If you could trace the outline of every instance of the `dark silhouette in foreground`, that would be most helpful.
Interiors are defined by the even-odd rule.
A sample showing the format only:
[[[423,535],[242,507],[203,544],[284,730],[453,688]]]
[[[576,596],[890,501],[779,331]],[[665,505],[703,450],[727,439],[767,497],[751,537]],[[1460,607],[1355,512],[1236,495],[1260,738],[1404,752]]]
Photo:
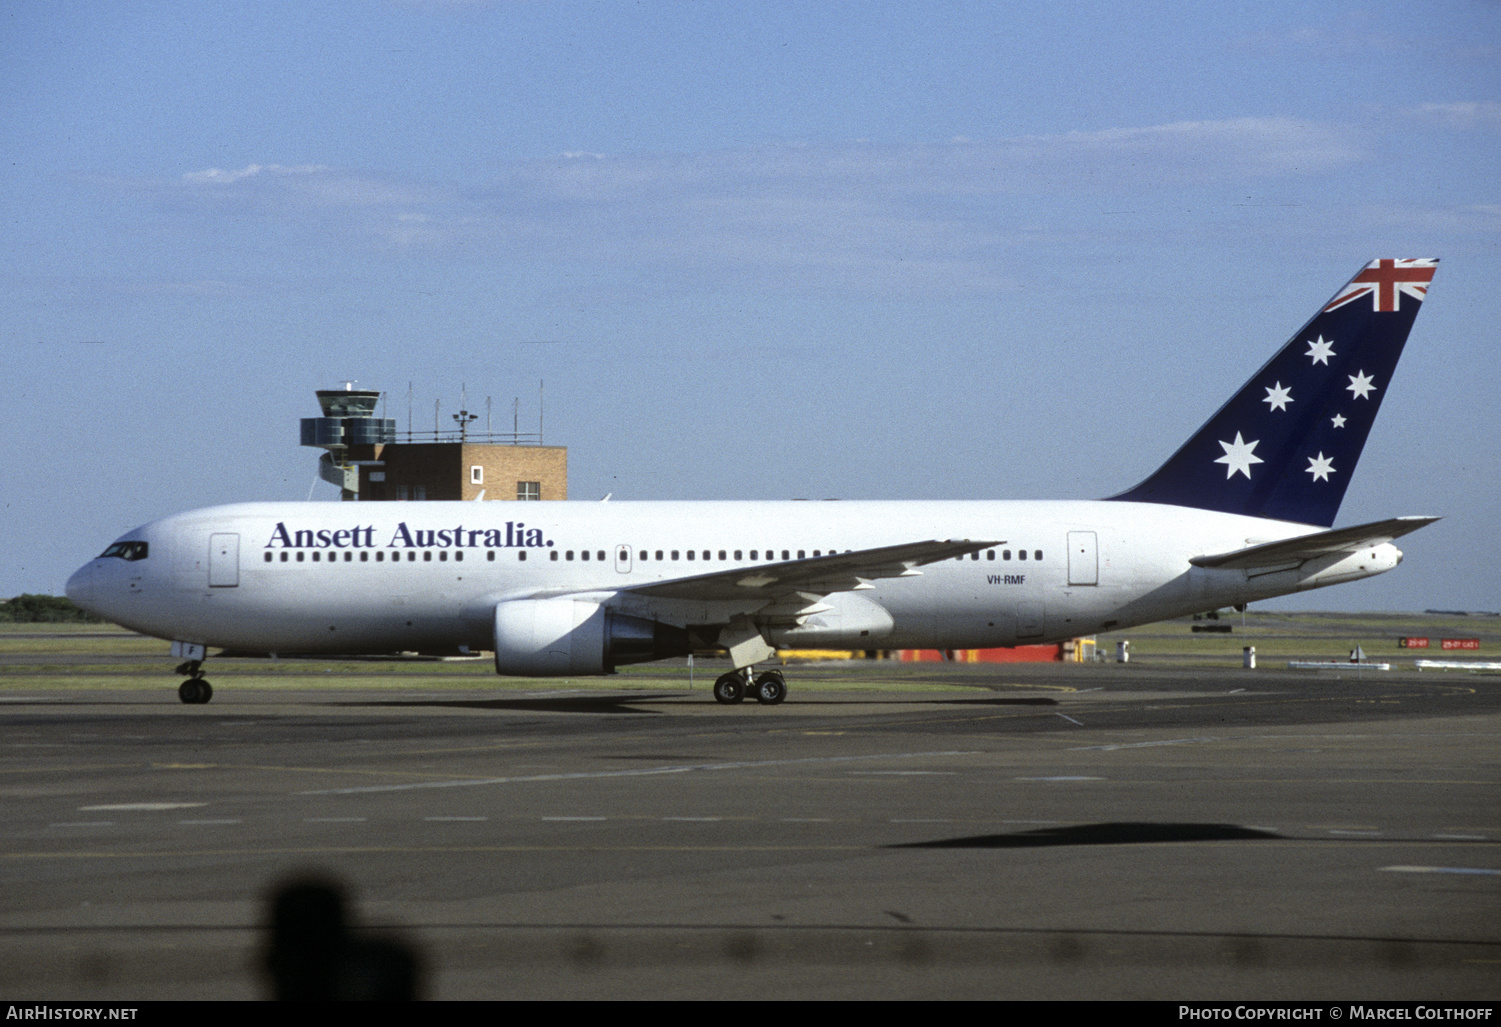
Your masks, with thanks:
[[[419,999],[419,964],[411,947],[393,939],[365,937],[351,931],[347,922],[344,890],[334,882],[319,878],[298,878],[279,886],[272,898],[270,946],[264,962],[274,999],[285,1001],[398,1001]]]

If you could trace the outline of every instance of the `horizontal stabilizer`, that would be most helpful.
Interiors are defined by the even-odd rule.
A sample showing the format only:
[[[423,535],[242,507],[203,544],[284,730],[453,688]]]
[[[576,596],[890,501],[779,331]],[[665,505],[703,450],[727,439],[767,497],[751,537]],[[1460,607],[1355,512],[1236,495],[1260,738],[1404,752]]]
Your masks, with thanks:
[[[932,540],[789,561],[749,566],[667,581],[625,590],[632,595],[700,601],[766,599],[793,592],[821,594],[859,589],[870,579],[907,576],[918,573],[917,567],[972,553],[1000,544],[994,541]]]
[[[1296,564],[1309,559],[1381,545],[1434,522],[1441,518],[1430,516],[1407,516],[1341,529],[1321,532],[1280,541],[1256,545],[1227,553],[1194,557],[1189,562],[1199,567],[1248,570],[1283,564]]]

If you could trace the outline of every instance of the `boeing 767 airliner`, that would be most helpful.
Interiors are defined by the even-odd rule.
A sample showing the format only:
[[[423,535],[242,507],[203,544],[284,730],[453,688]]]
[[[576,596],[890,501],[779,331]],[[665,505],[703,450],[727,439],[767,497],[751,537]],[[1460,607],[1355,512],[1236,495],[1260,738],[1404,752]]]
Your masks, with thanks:
[[[66,592],[78,605],[133,630],[173,641],[183,703],[206,703],[213,692],[201,669],[209,647],[300,654],[493,651],[497,674],[522,676],[607,675],[620,665],[708,651],[727,653],[733,666],[713,687],[717,701],[779,703],[788,690],[780,670],[754,670],[782,647],[961,649],[1056,641],[1368,577],[1394,568],[1403,556],[1391,541],[1437,518],[1407,517],[1330,530],[1438,260],[1381,258],[1366,265],[1155,473],[1127,492],[1099,501],[965,501],[241,504],[180,513],[129,531],[71,577]]]

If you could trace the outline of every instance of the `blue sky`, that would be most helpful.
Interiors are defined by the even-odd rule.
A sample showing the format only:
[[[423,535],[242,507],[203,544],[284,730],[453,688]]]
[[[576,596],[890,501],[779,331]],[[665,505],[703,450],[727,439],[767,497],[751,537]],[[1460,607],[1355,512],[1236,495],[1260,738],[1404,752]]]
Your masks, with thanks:
[[[544,379],[548,441],[568,445],[574,498],[1093,498],[1124,490],[1158,466],[1352,274],[1376,255],[1444,258],[1337,523],[1413,512],[1447,518],[1404,541],[1405,566],[1371,581],[1278,601],[1286,609],[1499,609],[1501,281],[1501,4],[1493,2],[1185,4],[437,2],[78,3],[17,0],[0,10],[0,337],[8,364],[0,425],[6,458],[0,595],[60,591],[68,573],[127,528],[173,511],[228,501],[308,498],[316,452],[298,447],[297,419],[317,414],[312,392],[349,380],[389,392],[401,428],[411,382],[419,428],[467,394],[534,423]]]

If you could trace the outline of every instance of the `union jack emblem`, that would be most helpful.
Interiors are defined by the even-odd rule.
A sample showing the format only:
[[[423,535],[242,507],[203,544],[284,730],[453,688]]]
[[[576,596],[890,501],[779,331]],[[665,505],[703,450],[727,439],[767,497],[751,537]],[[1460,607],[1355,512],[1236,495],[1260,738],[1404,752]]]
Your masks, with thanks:
[[[1380,312],[1393,312],[1399,310],[1400,297],[1405,294],[1421,303],[1424,298],[1439,261],[1435,258],[1417,259],[1380,259],[1373,261],[1347,284],[1325,308],[1325,312],[1336,309],[1358,299],[1369,295],[1373,301],[1373,310]]]

